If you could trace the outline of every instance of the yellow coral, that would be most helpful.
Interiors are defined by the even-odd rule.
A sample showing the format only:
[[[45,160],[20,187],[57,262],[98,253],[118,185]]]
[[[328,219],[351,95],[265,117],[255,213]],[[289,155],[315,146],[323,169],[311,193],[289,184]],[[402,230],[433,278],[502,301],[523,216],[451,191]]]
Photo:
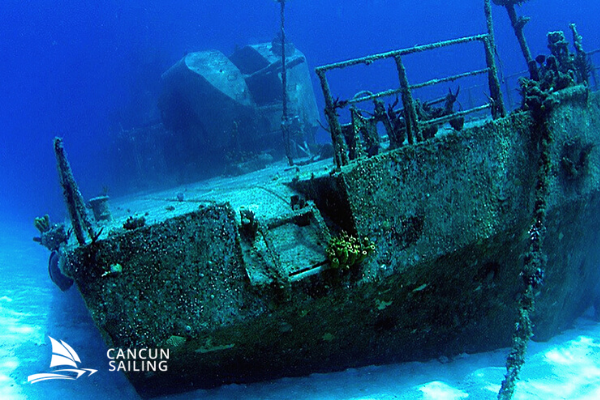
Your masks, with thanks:
[[[336,269],[339,268],[349,269],[354,266],[359,264],[375,250],[375,244],[367,237],[359,239],[343,231],[339,237],[331,239],[326,250],[326,254],[332,268]]]

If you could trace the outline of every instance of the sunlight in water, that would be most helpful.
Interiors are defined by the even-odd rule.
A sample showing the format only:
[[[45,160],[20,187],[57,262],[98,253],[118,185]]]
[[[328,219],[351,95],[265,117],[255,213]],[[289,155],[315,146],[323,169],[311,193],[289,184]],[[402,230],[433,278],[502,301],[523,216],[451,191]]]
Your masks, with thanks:
[[[439,381],[433,381],[421,386],[419,389],[424,395],[423,399],[440,400],[453,400],[465,398],[469,396],[468,394],[444,383]]]

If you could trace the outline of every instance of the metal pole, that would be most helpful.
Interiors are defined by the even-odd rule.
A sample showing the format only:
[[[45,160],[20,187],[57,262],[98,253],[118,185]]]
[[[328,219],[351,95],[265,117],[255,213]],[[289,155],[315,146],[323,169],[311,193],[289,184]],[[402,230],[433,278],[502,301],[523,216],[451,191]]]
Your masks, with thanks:
[[[86,242],[85,233],[87,232],[93,242],[97,237],[93,230],[90,220],[89,220],[83,198],[74,177],[64,149],[62,138],[54,137],[54,150],[56,158],[60,184],[63,191],[63,195],[71,221],[73,231],[79,244],[83,246]]]
[[[285,27],[285,4],[286,0],[279,0],[280,6],[280,17],[281,41],[282,81],[282,90],[283,94],[282,107],[282,119],[281,126],[286,156],[290,166],[295,164],[291,155],[289,123],[288,116],[288,107],[287,84],[286,50],[285,46],[286,42]]]
[[[416,142],[422,142],[423,138],[420,132],[416,107],[412,95],[408,81],[405,68],[399,55],[394,56],[396,64],[400,83],[402,103],[403,103],[408,143],[412,145],[415,141],[414,138],[416,138]]]
[[[488,76],[490,95],[494,102],[492,109],[492,116],[494,119],[502,117],[506,115],[506,111],[503,101],[495,58],[495,44],[491,6],[490,0],[484,0],[484,9],[488,33],[488,37],[484,42],[486,61],[486,63],[489,69]]]
[[[518,17],[515,10],[514,4],[507,4],[505,6],[514,31],[528,67],[530,79],[537,80],[539,79],[539,75],[536,63],[532,56],[524,34],[523,29],[527,22],[531,19],[527,17]]]
[[[335,164],[338,169],[345,165],[347,165],[349,161],[346,147],[342,132],[342,129],[337,116],[336,109],[329,85],[326,76],[325,77],[326,70],[322,68],[317,68],[315,71],[319,79],[324,96],[325,104],[325,114],[329,125],[332,142],[334,149],[334,160]]]

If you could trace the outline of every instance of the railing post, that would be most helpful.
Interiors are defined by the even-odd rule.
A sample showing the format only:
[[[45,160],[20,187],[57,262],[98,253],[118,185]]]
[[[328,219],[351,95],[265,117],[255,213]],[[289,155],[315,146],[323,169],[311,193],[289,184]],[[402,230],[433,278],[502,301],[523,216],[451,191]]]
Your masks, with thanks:
[[[495,58],[495,44],[493,26],[491,6],[490,0],[484,0],[484,9],[488,34],[487,38],[483,40],[485,50],[486,64],[489,69],[488,76],[490,95],[494,102],[491,110],[493,119],[504,117],[506,113],[499,81]]]
[[[394,149],[402,146],[402,140],[400,140],[398,132],[393,127],[389,116],[386,112],[384,103],[380,99],[375,99],[374,102],[375,106],[374,109],[377,120],[382,122],[388,135],[390,143],[390,149]]]
[[[525,59],[528,69],[530,75],[530,79],[535,80],[539,80],[539,73],[536,62],[532,56],[525,37],[523,30],[524,27],[530,19],[527,17],[518,17],[513,3],[508,2],[504,6],[506,9],[512,26]]]
[[[332,142],[334,149],[334,159],[336,167],[340,168],[341,167],[348,164],[348,158],[347,149],[344,140],[341,126],[339,122],[329,85],[325,75],[326,71],[318,67],[315,71],[319,78],[325,101],[325,114],[329,125]]]
[[[396,55],[394,58],[397,66],[404,112],[406,127],[408,141],[409,145],[414,143],[414,137],[416,137],[417,142],[424,141],[419,128],[417,112],[416,108],[409,85],[406,73],[406,70],[399,55]]]

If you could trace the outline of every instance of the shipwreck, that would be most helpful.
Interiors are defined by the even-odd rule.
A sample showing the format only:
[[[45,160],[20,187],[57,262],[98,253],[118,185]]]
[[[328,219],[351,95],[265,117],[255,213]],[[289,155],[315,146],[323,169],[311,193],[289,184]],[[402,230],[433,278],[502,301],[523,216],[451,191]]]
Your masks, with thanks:
[[[549,57],[532,60],[519,24],[514,25],[530,70],[522,82],[523,104],[517,111],[507,112],[495,63],[490,1],[485,1],[488,33],[378,54],[316,68],[325,98],[325,113],[333,145],[334,157],[290,167],[287,162],[276,162],[263,169],[239,176],[214,178],[170,190],[113,200],[95,199],[101,209],[92,218],[77,188],[59,138],[54,142],[73,234],[51,226],[46,219],[35,220],[42,234],[40,241],[56,251],[52,264],[56,275],[74,281],[109,348],[169,348],[168,371],[127,373],[129,379],[143,395],[321,372],[373,364],[413,360],[512,346],[504,390],[512,394],[511,377],[518,375],[527,339],[546,340],[559,332],[591,305],[600,306],[600,212],[600,97],[589,81],[593,69],[573,25],[573,53],[561,31],[549,34]],[[474,42],[481,43],[481,55],[486,61],[486,68],[411,85],[403,61],[413,53]],[[396,88],[340,100],[329,88],[327,72],[391,59],[398,69]],[[489,102],[466,110],[453,110],[453,91],[439,101],[421,102],[412,95],[415,88],[446,83],[479,74],[487,77]],[[365,115],[357,106],[362,103],[372,104],[374,112]],[[500,2],[515,19],[513,2]],[[349,115],[347,124],[340,121],[341,114]]]

